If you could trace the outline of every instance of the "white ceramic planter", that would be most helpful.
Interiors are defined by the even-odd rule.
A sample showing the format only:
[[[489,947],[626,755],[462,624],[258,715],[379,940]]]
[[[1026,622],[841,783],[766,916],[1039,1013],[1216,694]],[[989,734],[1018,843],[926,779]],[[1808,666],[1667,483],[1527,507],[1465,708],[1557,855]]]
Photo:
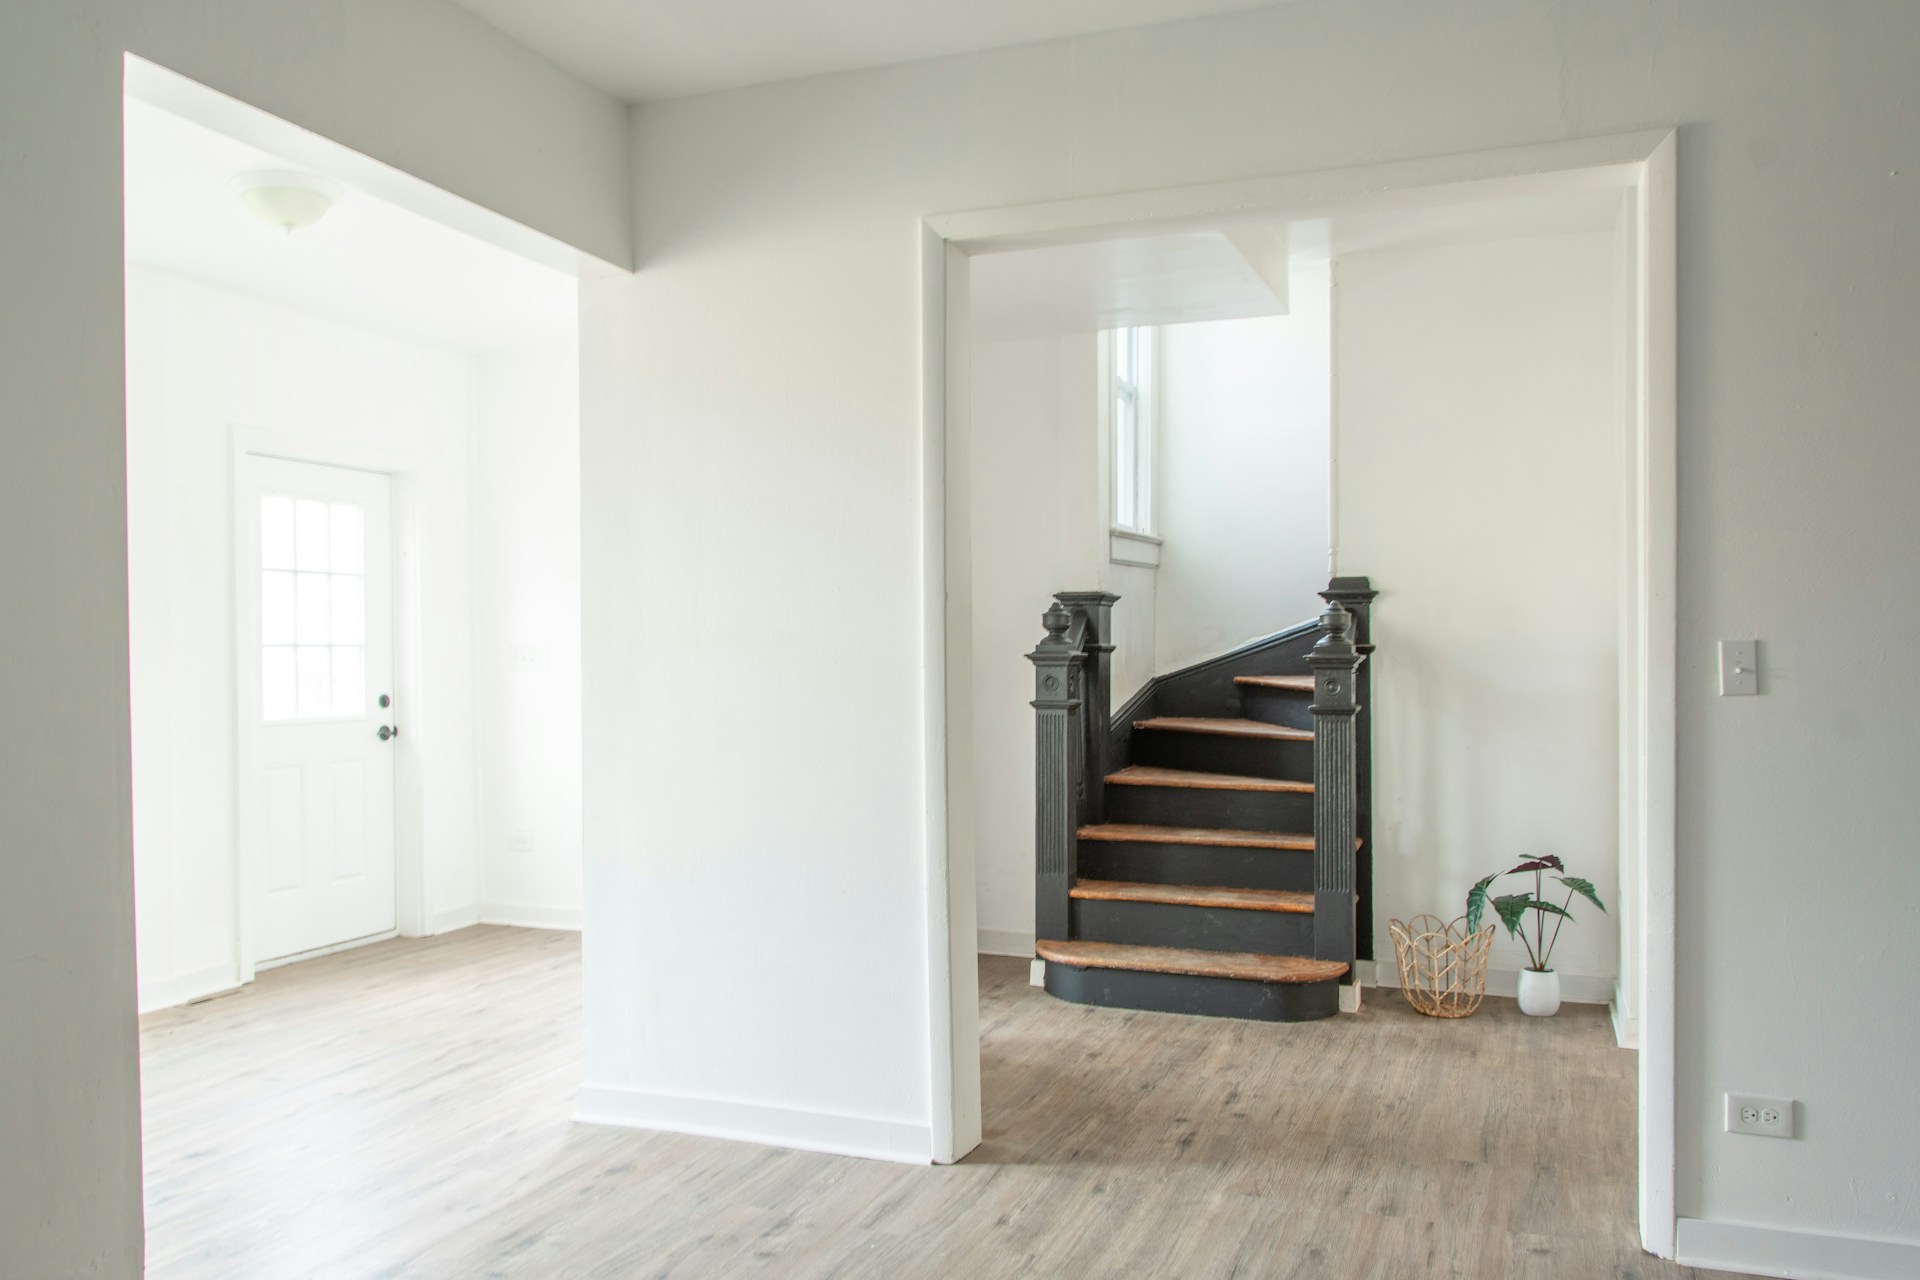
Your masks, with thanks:
[[[1520,1010],[1530,1016],[1546,1017],[1556,1015],[1561,1003],[1560,979],[1556,971],[1539,971],[1524,968],[1519,974],[1518,999]]]

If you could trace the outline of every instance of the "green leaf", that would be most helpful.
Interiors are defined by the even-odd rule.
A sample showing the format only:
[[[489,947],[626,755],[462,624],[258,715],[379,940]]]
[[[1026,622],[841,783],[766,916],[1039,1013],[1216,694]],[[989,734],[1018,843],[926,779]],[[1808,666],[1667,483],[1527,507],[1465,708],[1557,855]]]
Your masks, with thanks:
[[[1564,871],[1564,865],[1561,859],[1553,855],[1543,855],[1543,856],[1525,861],[1513,868],[1506,874],[1511,874],[1544,870]]]
[[[1525,912],[1534,900],[1531,894],[1522,894],[1499,896],[1492,901],[1502,923],[1507,927],[1510,935],[1516,935],[1523,921]]]
[[[1510,935],[1517,935],[1524,920],[1525,913],[1530,910],[1563,916],[1572,920],[1571,914],[1557,905],[1526,893],[1499,896],[1493,899],[1493,904],[1502,922],[1508,929]]]
[[[1498,877],[1497,873],[1482,878],[1469,891],[1466,901],[1466,928],[1469,935],[1478,931],[1487,899],[1487,887]]]
[[[1599,897],[1592,883],[1584,878],[1556,876],[1555,879],[1585,898],[1603,912],[1607,910]]]

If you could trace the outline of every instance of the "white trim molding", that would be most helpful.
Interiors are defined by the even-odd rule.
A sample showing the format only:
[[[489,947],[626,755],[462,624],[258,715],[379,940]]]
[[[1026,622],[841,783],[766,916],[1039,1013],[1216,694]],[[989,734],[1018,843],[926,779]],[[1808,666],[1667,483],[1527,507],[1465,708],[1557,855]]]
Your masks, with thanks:
[[[933,1164],[933,1136],[930,1125],[621,1087],[582,1085],[576,1119],[585,1123],[658,1130],[834,1154],[913,1164]]]
[[[1851,1237],[1682,1217],[1677,1222],[1675,1260],[1686,1266],[1796,1280],[1907,1280],[1920,1275],[1920,1243],[1863,1237]]]
[[[1158,568],[1161,561],[1162,538],[1117,528],[1110,529],[1109,559],[1112,563],[1149,568]]]
[[[1616,982],[1610,1006],[1610,1014],[1617,1046],[1624,1049],[1635,1050],[1640,1049],[1640,1022],[1637,1014],[1627,1012],[1629,1003],[1624,994],[1620,983]]]
[[[1638,1214],[1642,1247],[1661,1258],[1674,1255],[1676,1159],[1674,954],[1677,504],[1677,303],[1676,130],[1660,129],[1174,188],[1108,194],[932,215],[922,220],[922,359],[925,537],[947,542],[946,557],[928,550],[926,583],[928,881],[933,887],[929,933],[933,1003],[929,1030],[935,1130],[951,1134],[954,1157],[971,1145],[953,1117],[978,1115],[977,1010],[954,995],[972,975],[963,940],[977,931],[969,833],[947,809],[947,756],[933,729],[947,726],[948,692],[961,686],[965,670],[940,643],[972,610],[968,581],[947,566],[965,564],[965,524],[945,521],[947,455],[967,447],[969,350],[966,261],[970,256],[1255,220],[1280,221],[1449,199],[1465,191],[1518,196],[1570,190],[1633,191],[1637,236],[1637,364],[1632,515],[1631,665],[1623,681],[1623,698],[1636,709],[1624,765],[1635,770],[1634,840],[1640,844],[1641,963],[1629,972],[1639,1025]],[[1615,979],[1580,976],[1562,981],[1569,999],[1611,1004]]]
[[[582,907],[574,907],[507,903],[483,903],[479,910],[478,923],[537,929],[580,932],[582,926]]]

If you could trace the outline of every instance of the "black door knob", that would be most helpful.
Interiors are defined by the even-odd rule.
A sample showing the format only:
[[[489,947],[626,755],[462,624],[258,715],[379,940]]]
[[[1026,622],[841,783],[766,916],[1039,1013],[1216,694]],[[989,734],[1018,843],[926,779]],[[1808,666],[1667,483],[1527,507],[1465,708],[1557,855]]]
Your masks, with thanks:
[[[377,731],[377,737],[384,742],[390,740],[398,735],[398,731],[397,727],[382,725]]]

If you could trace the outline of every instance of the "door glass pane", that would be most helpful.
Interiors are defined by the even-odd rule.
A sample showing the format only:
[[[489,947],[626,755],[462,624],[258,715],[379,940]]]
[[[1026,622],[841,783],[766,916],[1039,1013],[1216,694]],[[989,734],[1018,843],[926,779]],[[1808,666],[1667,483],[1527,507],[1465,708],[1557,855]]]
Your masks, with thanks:
[[[306,571],[324,571],[328,568],[329,550],[328,504],[319,501],[303,499],[295,503],[295,534],[296,568]]]
[[[294,643],[296,635],[294,573],[278,570],[267,570],[262,573],[261,608],[261,642],[266,646],[289,645]]]
[[[358,716],[365,712],[364,673],[364,649],[357,646],[337,646],[332,649],[332,702],[331,713],[336,716]]]
[[[296,663],[298,715],[301,719],[329,716],[332,712],[330,648],[322,646],[301,646],[296,651]]]
[[[366,600],[364,512],[358,505],[266,494],[262,497],[260,624],[263,718],[269,722],[366,715]]]
[[[262,706],[263,718],[269,721],[291,720],[297,713],[297,702],[294,651],[290,646],[270,646],[264,648],[262,654]]]
[[[335,645],[359,645],[364,643],[364,578],[356,575],[336,574],[331,576],[330,631],[331,643]]]
[[[359,574],[364,572],[363,557],[363,519],[361,509],[351,504],[335,503],[330,506],[330,539],[331,561],[329,566],[333,572]]]
[[[261,568],[291,570],[294,566],[294,524],[293,503],[290,498],[276,495],[265,495],[261,501]]]
[[[296,609],[296,641],[303,645],[324,645],[331,641],[330,619],[330,575],[303,572],[295,575],[297,600]]]

